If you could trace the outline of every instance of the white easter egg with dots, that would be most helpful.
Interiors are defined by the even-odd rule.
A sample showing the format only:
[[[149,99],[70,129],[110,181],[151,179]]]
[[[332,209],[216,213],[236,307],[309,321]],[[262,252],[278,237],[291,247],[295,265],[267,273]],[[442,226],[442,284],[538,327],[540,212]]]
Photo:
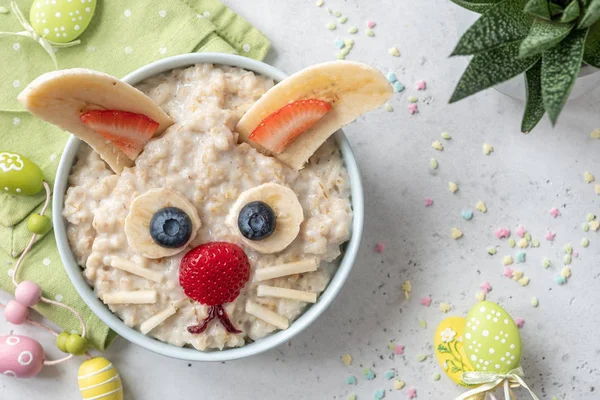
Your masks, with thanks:
[[[30,11],[30,23],[37,34],[52,42],[63,43],[67,43],[73,41],[83,33],[91,21],[96,7],[96,0],[36,0],[33,4]]]
[[[516,368],[520,365],[521,352],[522,348],[519,330],[512,318],[505,310],[495,303],[488,301],[483,301],[474,306],[468,314],[465,320],[465,331],[464,344],[465,352],[476,371],[495,373],[505,373]]]

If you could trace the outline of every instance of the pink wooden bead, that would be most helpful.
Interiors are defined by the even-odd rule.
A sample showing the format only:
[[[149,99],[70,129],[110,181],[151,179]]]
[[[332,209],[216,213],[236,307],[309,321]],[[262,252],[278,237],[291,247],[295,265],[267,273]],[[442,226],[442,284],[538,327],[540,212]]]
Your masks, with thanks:
[[[32,307],[39,303],[40,299],[42,295],[42,291],[39,285],[34,282],[26,280],[20,283],[17,287],[15,291],[15,299],[23,305],[28,307]]]
[[[26,378],[36,376],[42,368],[45,357],[44,351],[41,345],[35,340],[25,336],[17,335],[9,335],[7,336],[0,336],[0,374],[11,377]]]
[[[10,300],[6,305],[4,311],[4,315],[7,321],[13,324],[18,325],[23,324],[26,320],[29,314],[29,308],[15,300]]]

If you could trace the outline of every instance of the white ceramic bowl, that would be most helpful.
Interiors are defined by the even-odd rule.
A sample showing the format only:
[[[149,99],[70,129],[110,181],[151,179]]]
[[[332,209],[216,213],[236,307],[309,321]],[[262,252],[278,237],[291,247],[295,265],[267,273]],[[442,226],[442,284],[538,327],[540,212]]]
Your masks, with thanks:
[[[224,361],[247,357],[267,351],[289,340],[310,325],[331,303],[342,287],[355,261],[362,235],[364,214],[363,189],[359,170],[349,143],[342,131],[337,131],[335,136],[340,148],[350,177],[353,213],[352,236],[345,246],[345,250],[339,261],[339,266],[331,281],[316,303],[308,308],[287,330],[278,331],[268,336],[239,348],[234,348],[218,351],[202,352],[192,348],[181,348],[144,335],[128,326],[96,297],[91,287],[87,284],[71,250],[66,236],[66,222],[62,216],[64,201],[70,170],[74,162],[80,142],[76,137],[71,136],[61,157],[54,187],[53,210],[53,222],[59,253],[67,273],[80,296],[95,314],[122,337],[153,352],[179,359],[193,361]],[[247,58],[233,55],[213,53],[194,53],[170,57],[147,65],[127,75],[123,80],[128,83],[134,85],[152,76],[177,68],[185,67],[200,63],[224,64],[243,68],[279,81],[285,78],[286,74],[267,64]]]

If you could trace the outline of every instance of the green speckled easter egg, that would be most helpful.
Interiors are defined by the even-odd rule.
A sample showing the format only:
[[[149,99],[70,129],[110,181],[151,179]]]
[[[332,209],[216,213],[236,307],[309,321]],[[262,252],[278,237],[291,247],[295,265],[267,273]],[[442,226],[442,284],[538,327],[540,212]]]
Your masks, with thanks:
[[[33,4],[30,11],[30,22],[36,33],[50,41],[60,43],[67,43],[72,41],[81,35],[88,26],[93,16],[96,6],[96,0],[36,0]]]
[[[505,310],[495,303],[488,301],[483,301],[474,306],[467,315],[464,342],[465,352],[476,371],[495,373],[505,373],[520,366],[521,352],[522,348],[519,330],[512,318]]]
[[[0,151],[0,190],[6,193],[25,195],[34,195],[42,190],[44,177],[40,168],[33,162],[24,156],[14,153]]]

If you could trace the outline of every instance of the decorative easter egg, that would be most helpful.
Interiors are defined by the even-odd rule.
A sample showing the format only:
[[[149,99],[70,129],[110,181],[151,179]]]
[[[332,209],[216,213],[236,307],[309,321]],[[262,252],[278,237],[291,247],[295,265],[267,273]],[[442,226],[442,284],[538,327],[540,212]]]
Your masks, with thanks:
[[[121,380],[116,370],[108,360],[102,357],[98,357],[88,360],[81,364],[78,375],[78,383],[83,399],[103,398],[101,400],[123,400],[123,390]]]
[[[497,304],[489,301],[483,301],[474,306],[467,315],[466,320],[464,344],[465,351],[476,371],[495,373],[505,373],[514,369],[520,365],[521,351],[521,340],[518,328],[509,314]]]
[[[36,376],[42,368],[45,357],[44,351],[41,345],[35,340],[25,336],[15,335],[9,335],[7,336],[0,336],[0,374],[11,377],[26,378]]]
[[[7,193],[25,195],[33,195],[39,192],[43,189],[43,183],[44,177],[42,171],[34,162],[23,156],[15,153],[7,152],[0,152],[0,190]]]
[[[435,333],[434,342],[436,357],[441,368],[452,381],[463,386],[469,386],[462,381],[461,377],[463,372],[474,370],[464,349],[465,318],[461,317],[450,317],[445,319],[439,324]]]
[[[89,25],[94,13],[96,6],[96,0],[54,0],[50,1],[44,0],[36,0],[33,4],[30,11],[30,23],[37,34],[52,42],[63,43],[67,43],[72,41],[81,35]]]

